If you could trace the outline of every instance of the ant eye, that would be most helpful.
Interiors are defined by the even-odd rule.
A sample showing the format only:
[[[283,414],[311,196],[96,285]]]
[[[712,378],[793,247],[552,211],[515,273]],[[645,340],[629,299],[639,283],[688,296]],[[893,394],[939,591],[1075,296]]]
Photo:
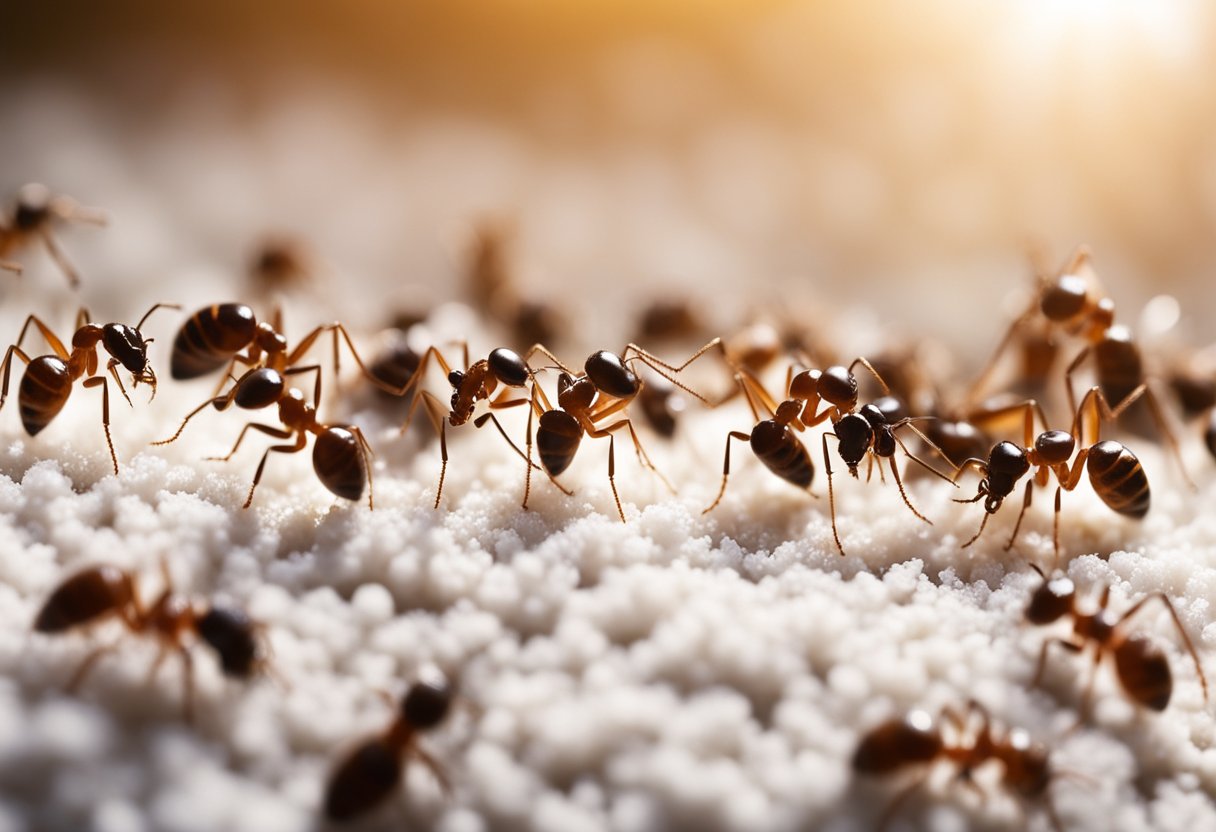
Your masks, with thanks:
[[[453,371],[448,375],[448,380],[451,386],[455,387],[459,387],[463,381],[464,377],[464,373],[460,371]]]

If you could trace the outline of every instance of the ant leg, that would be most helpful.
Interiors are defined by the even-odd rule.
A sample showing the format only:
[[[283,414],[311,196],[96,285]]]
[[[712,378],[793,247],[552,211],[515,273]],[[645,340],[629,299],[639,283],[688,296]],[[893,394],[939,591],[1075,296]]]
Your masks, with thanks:
[[[721,338],[714,338],[695,352],[690,358],[680,365],[673,365],[663,361],[656,356],[633,343],[628,344],[622,353],[622,361],[627,361],[628,352],[633,352],[637,360],[641,361],[674,385],[698,399],[703,403],[708,404],[708,400],[704,396],[678,380],[674,375],[679,373],[715,346],[721,348]]]
[[[1055,496],[1053,519],[1053,545],[1054,559],[1053,572],[1059,563],[1059,522],[1061,510],[1061,504],[1062,488],[1058,486]]]
[[[194,723],[194,701],[195,697],[194,684],[194,671],[192,654],[183,646],[178,646],[178,652],[182,658],[183,694],[183,718],[189,725]]]
[[[31,360],[21,348],[15,344],[10,346],[6,352],[3,362],[2,382],[0,382],[0,408],[2,408],[7,398],[10,379],[11,361],[14,354],[22,360],[27,366]]]
[[[855,366],[859,363],[864,366],[879,383],[885,396],[890,396],[891,392],[889,387],[883,378],[873,366],[866,358],[859,356],[850,364],[848,370],[851,375]]]
[[[254,478],[247,497],[242,507],[247,510],[252,502],[254,492],[262,477],[269,454],[273,452],[288,453],[296,453],[304,449],[306,442],[306,432],[300,431],[294,444],[290,445],[274,445],[268,448],[264,453],[255,472]]]
[[[1014,529],[1008,542],[1004,548],[1005,551],[1009,551],[1013,546],[1019,531],[1026,512],[1031,505],[1033,492],[1034,482],[1033,478],[1027,480],[1026,487],[1024,491],[1024,499],[1016,521]],[[1057,510],[1059,501],[1059,490],[1057,490]]]
[[[920,513],[911,503],[906,494],[904,486],[900,477],[894,457],[889,457],[888,460],[891,470],[901,496],[906,505],[915,516],[929,525],[933,525],[931,521]]]
[[[205,401],[187,415],[175,433],[167,439],[156,441],[149,444],[156,446],[169,444],[178,439],[191,419],[210,405],[221,411],[226,409],[231,403],[235,395],[236,388],[235,386],[224,396],[219,396]]]
[[[562,363],[544,344],[538,342],[532,345],[525,353],[523,357],[525,365],[530,365],[530,360],[535,353],[539,352],[551,360],[560,369],[570,375],[576,375],[576,372]],[[466,367],[468,366],[466,360]]]
[[[731,431],[728,435],[725,447],[725,453],[722,484],[716,497],[709,507],[702,511],[702,515],[707,514],[715,508],[720,502],[724,495],[725,490],[730,469],[730,443],[732,439],[744,441],[750,441],[750,434],[737,431]]]
[[[608,475],[616,506],[622,523],[626,521],[615,484],[614,476],[615,472],[614,445],[615,436],[610,432],[608,435],[610,442],[609,446]]]
[[[446,796],[450,798],[452,791],[452,786],[443,768],[434,757],[425,751],[416,744],[411,747],[411,754],[414,756],[430,770]]]
[[[975,403],[981,396],[987,386],[1001,359],[1017,335],[1026,327],[1036,314],[1038,306],[1037,296],[1026,311],[1012,321],[987,363],[970,387],[966,395],[965,400],[969,406]]]
[[[492,412],[487,412],[476,418],[473,423],[475,427],[480,429],[487,421],[491,421],[495,426],[504,439],[521,458],[528,462],[529,466],[539,468],[535,463],[532,463],[529,457],[525,455],[525,452],[520,450],[517,445],[508,435],[505,430]],[[563,491],[567,490],[555,482]],[[570,496],[573,492],[565,492]]]
[[[1094,428],[1094,442],[1097,441],[1098,412],[1106,420],[1114,422],[1133,404],[1140,398],[1144,398],[1154,421],[1170,447],[1172,455],[1184,479],[1193,491],[1198,489],[1186,469],[1177,439],[1166,418],[1159,400],[1147,382],[1142,382],[1112,408],[1100,388],[1095,386],[1088,391],[1074,421],[1074,425],[1086,403],[1092,399],[1091,418]]]
[[[823,456],[827,481],[831,523],[834,540],[840,555],[845,557],[845,553],[837,529],[833,483],[833,475],[827,443],[828,435],[835,436],[826,432],[821,435]],[[838,442],[840,438],[836,437]]]
[[[23,266],[19,263],[12,261],[8,261],[0,260],[0,269],[12,272],[19,277],[23,274]]]
[[[118,645],[111,644],[95,648],[78,667],[69,681],[65,689],[69,693],[74,693],[80,686],[97,661],[101,657],[114,651]]]
[[[293,431],[268,425],[256,423],[247,423],[242,429],[233,447],[227,455],[220,457],[206,457],[205,461],[217,461],[226,462],[230,460],[238,450],[247,432],[252,429],[276,438],[283,439],[291,438]]]
[[[978,540],[985,528],[988,520],[991,515],[985,510],[980,527],[972,537],[959,548],[963,549],[968,548]],[[955,502],[974,502],[984,496],[980,493],[974,500],[962,501]]]
[[[120,472],[115,451],[113,445],[110,430],[109,397],[107,379],[103,376],[96,376],[86,379],[83,383],[83,387],[95,387],[100,386],[102,390],[102,417],[103,427],[112,461],[115,476]]]
[[[1207,681],[1202,669],[1199,658],[1192,642],[1185,630],[1173,604],[1163,592],[1154,592],[1141,599],[1137,602],[1119,618],[1115,625],[1116,630],[1121,629],[1125,622],[1149,602],[1155,599],[1160,600],[1165,606],[1193,661],[1201,683],[1205,704],[1209,699],[1209,695]]]
[[[1079,412],[1076,400],[1072,379],[1073,374],[1081,365],[1090,354],[1091,348],[1087,345],[1081,351],[1070,363],[1066,369],[1064,377],[1070,411]]]
[[[168,309],[181,310],[181,305],[175,303],[163,302],[159,302],[152,305],[139,320],[135,327],[136,330],[141,330],[144,324],[151,315],[159,309],[164,308]]]
[[[311,372],[315,372],[314,393],[314,409],[319,409],[321,404],[322,374],[322,370],[321,365],[317,364],[295,367],[289,366],[283,372],[283,376],[297,375]]]
[[[58,357],[66,362],[69,358],[69,353],[63,343],[45,323],[35,315],[29,315],[23,325],[16,343],[18,347],[22,345],[28,329],[31,324],[35,326],[56,355]]]
[[[41,230],[39,234],[49,254],[68,280],[70,288],[78,290],[80,283],[80,278],[77,271],[59,247],[51,234],[45,230]]]
[[[906,456],[934,475],[958,488],[957,484],[952,478],[947,476],[908,450],[903,441],[893,433],[892,435]],[[934,448],[943,459],[949,460],[941,449],[920,431],[908,422],[902,420],[891,427],[893,432],[896,427],[905,426],[909,428],[933,448]]]
[[[875,828],[875,832],[884,832],[890,824],[898,810],[914,794],[922,787],[929,777],[929,772],[925,772],[897,794],[888,804],[881,815]]]

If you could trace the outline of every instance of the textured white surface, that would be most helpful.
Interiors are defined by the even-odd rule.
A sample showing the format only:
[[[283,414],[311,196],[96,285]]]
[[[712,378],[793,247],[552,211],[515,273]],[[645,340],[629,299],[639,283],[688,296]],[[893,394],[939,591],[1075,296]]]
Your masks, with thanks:
[[[834,551],[815,436],[817,501],[776,480],[737,444],[728,496],[711,516],[700,516],[717,489],[724,435],[750,426],[741,404],[690,416],[675,443],[646,440],[656,462],[681,491],[674,499],[619,446],[617,480],[629,522],[617,521],[605,477],[606,442],[588,441],[567,477],[573,499],[536,480],[531,512],[520,512],[523,466],[491,431],[454,430],[443,505],[432,511],[439,452],[424,432],[397,439],[393,420],[357,396],[326,411],[364,425],[376,450],[375,511],[337,501],[315,481],[307,454],[273,457],[251,510],[239,509],[263,443],[256,439],[227,465],[200,459],[227,450],[243,420],[233,413],[201,415],[175,446],[146,449],[209,393],[213,380],[182,386],[167,378],[167,350],[180,318],[165,312],[149,324],[161,388],[151,405],[140,388],[133,409],[115,399],[114,436],[123,472],[111,476],[93,391],[77,389],[67,410],[34,441],[22,434],[14,403],[0,415],[0,829],[294,830],[314,827],[326,771],[349,742],[386,724],[391,712],[376,691],[398,694],[422,666],[433,663],[457,680],[464,703],[424,744],[445,764],[455,789],[447,801],[422,767],[412,767],[392,803],[366,825],[442,830],[857,830],[869,828],[899,784],[854,782],[847,763],[861,733],[891,715],[979,698],[998,719],[1053,745],[1055,764],[1084,778],[1059,778],[1052,791],[1067,830],[1193,830],[1216,827],[1216,721],[1164,615],[1147,612],[1139,625],[1164,643],[1176,676],[1174,700],[1162,716],[1136,712],[1119,693],[1109,665],[1099,668],[1093,717],[1071,734],[1087,665],[1055,655],[1040,691],[1027,689],[1043,633],[1018,624],[1034,578],[1026,563],[1050,564],[1050,495],[1039,495],[1015,553],[1002,552],[1017,506],[1006,506],[974,548],[959,550],[980,519],[979,507],[952,504],[959,492],[922,478],[909,485],[913,501],[936,525],[922,525],[903,507],[893,485],[837,478],[840,527],[849,558]],[[114,227],[68,237],[98,317],[132,321],[154,300],[180,301],[188,310],[242,291],[233,273],[202,265],[210,234],[228,253],[244,251],[262,219],[242,198],[260,157],[209,137],[216,176],[168,175],[183,163],[182,133],[151,142],[155,189],[112,167],[122,131],[66,131],[57,155],[27,150],[30,171],[110,209]],[[148,681],[154,646],[129,637],[73,697],[62,686],[91,646],[123,635],[113,625],[88,636],[40,637],[29,632],[38,605],[61,578],[88,563],[109,562],[137,571],[147,598],[164,555],[182,592],[235,601],[265,623],[281,685],[266,677],[246,686],[223,680],[208,652],[198,649],[196,725],[181,720],[181,681],[175,660]],[[1140,525],[1117,518],[1083,486],[1064,498],[1063,547],[1084,593],[1111,582],[1117,611],[1142,592],[1170,593],[1211,674],[1216,625],[1208,599],[1216,592],[1216,493],[1211,464],[1190,435],[1186,447],[1201,490],[1189,494],[1155,447],[1135,444],[1154,485],[1154,509]],[[901,825],[935,829],[1020,828],[1018,808],[994,785],[986,805],[939,776],[900,816]],[[4,298],[3,333],[15,335],[25,312],[35,310],[63,333],[76,302],[37,257],[22,284]],[[358,332],[371,331],[387,306],[344,292],[337,302],[304,302],[288,313],[293,334],[340,311]],[[390,219],[365,192],[380,228],[348,223],[334,246],[389,238]],[[422,144],[446,159],[443,129]],[[1031,828],[1045,828],[1044,816],[1030,806]],[[474,338],[475,355],[496,344]]]

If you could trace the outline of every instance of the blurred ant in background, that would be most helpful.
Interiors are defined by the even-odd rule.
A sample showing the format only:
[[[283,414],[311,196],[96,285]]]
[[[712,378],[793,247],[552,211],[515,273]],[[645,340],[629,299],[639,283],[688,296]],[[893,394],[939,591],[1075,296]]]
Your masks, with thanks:
[[[146,608],[140,601],[133,574],[112,565],[100,565],[88,568],[64,580],[50,595],[34,619],[34,631],[46,634],[58,634],[78,628],[90,628],[116,616],[131,633],[152,635],[160,641],[160,651],[153,665],[151,679],[171,649],[179,654],[183,662],[184,697],[183,704],[185,718],[190,721],[193,715],[193,660],[185,639],[189,634],[209,645],[217,654],[223,674],[247,680],[269,665],[258,640],[257,625],[240,610],[191,600],[174,593],[166,560],[160,562],[163,584],[161,594]],[[81,664],[68,684],[69,692],[77,688],[97,660],[117,647],[116,642],[94,649]]]
[[[99,348],[112,355],[105,368],[130,406],[131,402],[118,373],[119,365],[132,374],[134,387],[143,382],[149,385],[154,398],[156,390],[156,376],[147,357],[147,347],[154,339],[145,339],[141,330],[148,317],[159,308],[180,308],[173,304],[157,303],[148,310],[134,328],[121,323],[91,324],[88,311],[82,308],[78,314],[70,352],[50,328],[33,314],[26,319],[17,341],[6,350],[0,384],[0,408],[4,406],[8,393],[12,358],[15,354],[28,366],[18,389],[18,405],[24,429],[32,437],[45,429],[67,403],[75,383],[83,377],[83,387],[102,387],[102,423],[115,474],[119,469],[110,433],[109,390],[106,377],[99,374]],[[36,326],[54,353],[31,359],[20,347],[31,324]]]
[[[915,710],[903,718],[892,719],[877,726],[864,735],[852,759],[853,770],[864,775],[889,776],[911,768],[923,768],[923,772],[892,799],[883,812],[876,827],[879,832],[887,828],[900,806],[925,784],[930,774],[929,765],[937,761],[949,762],[957,768],[956,781],[978,794],[982,804],[987,797],[974,780],[975,771],[991,761],[1002,766],[1001,781],[1020,802],[1040,801],[1055,832],[1062,832],[1063,828],[1051,802],[1049,790],[1054,776],[1047,747],[1032,741],[1025,731],[1016,729],[1000,732],[994,729],[987,709],[972,699],[962,714],[945,707],[938,723],[925,711]],[[943,729],[943,723],[952,730],[949,737]]]
[[[20,274],[22,269],[19,263],[4,260],[37,241],[41,242],[49,255],[67,279],[71,288],[76,289],[80,283],[79,274],[58,245],[51,230],[55,221],[66,221],[102,226],[108,222],[106,215],[99,210],[82,206],[70,197],[52,194],[44,185],[28,184],[20,189],[7,217],[0,219],[0,267]]]
[[[1197,653],[1170,600],[1164,593],[1156,592],[1143,597],[1117,618],[1108,613],[1110,586],[1103,587],[1096,611],[1084,614],[1077,609],[1075,584],[1066,577],[1058,576],[1048,580],[1037,566],[1031,565],[1043,581],[1032,595],[1025,612],[1025,620],[1036,626],[1048,625],[1064,618],[1072,619],[1072,638],[1052,638],[1043,643],[1032,685],[1038,686],[1045,668],[1048,649],[1054,644],[1077,654],[1092,647],[1094,654],[1093,668],[1083,699],[1083,711],[1087,711],[1098,663],[1107,655],[1113,657],[1117,676],[1126,694],[1135,702],[1154,711],[1163,711],[1171,699],[1173,687],[1169,664],[1162,650],[1148,637],[1127,633],[1128,621],[1147,604],[1155,600],[1164,604],[1193,661],[1203,690],[1204,702],[1208,702],[1208,686]]]
[[[519,289],[514,268],[510,262],[508,241],[513,235],[513,227],[507,223],[484,222],[474,233],[467,273],[467,285],[471,305],[488,318],[505,326],[517,348],[538,343],[551,343],[558,339],[567,327],[558,312],[549,304],[523,296]]]

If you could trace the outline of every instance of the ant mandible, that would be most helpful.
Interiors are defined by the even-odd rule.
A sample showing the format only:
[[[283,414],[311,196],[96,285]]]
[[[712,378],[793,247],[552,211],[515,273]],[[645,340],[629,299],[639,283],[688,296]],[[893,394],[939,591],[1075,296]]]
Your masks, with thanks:
[[[16,343],[9,347],[3,361],[3,378],[0,384],[0,409],[4,404],[8,393],[12,358],[15,354],[28,366],[18,389],[18,404],[24,428],[30,436],[35,436],[47,426],[66,404],[76,381],[84,377],[83,387],[102,387],[102,422],[115,474],[119,469],[109,429],[109,391],[106,377],[99,374],[99,346],[111,355],[105,367],[129,405],[130,399],[118,373],[118,367],[122,366],[132,374],[134,387],[142,382],[150,385],[153,398],[156,391],[156,376],[147,357],[147,346],[154,339],[144,339],[141,330],[148,317],[159,308],[179,308],[174,304],[156,303],[147,311],[134,328],[120,323],[97,324],[89,322],[90,315],[83,307],[78,314],[70,352],[50,328],[36,316],[31,315],[26,319]],[[31,323],[36,327],[53,350],[53,354],[39,356],[32,359],[20,348]]]
[[[108,220],[102,211],[82,206],[70,197],[52,194],[44,185],[28,184],[20,189],[8,218],[0,223],[0,267],[19,274],[23,271],[19,263],[2,260],[4,256],[11,254],[37,240],[41,240],[49,255],[63,273],[73,289],[78,288],[80,281],[79,274],[54,239],[50,227],[56,219],[104,226]]]
[[[1107,611],[1111,587],[1103,587],[1096,611],[1084,614],[1077,609],[1075,584],[1067,577],[1058,576],[1048,580],[1038,567],[1031,565],[1043,580],[1026,606],[1025,617],[1029,623],[1039,626],[1051,624],[1063,618],[1072,618],[1072,638],[1053,638],[1043,643],[1032,684],[1037,686],[1044,672],[1048,650],[1053,643],[1078,654],[1090,646],[1095,650],[1094,671],[1103,656],[1112,655],[1119,681],[1127,695],[1137,703],[1154,711],[1163,711],[1171,699],[1173,687],[1169,664],[1162,650],[1148,638],[1127,633],[1128,620],[1150,602],[1156,600],[1164,604],[1195,665],[1206,703],[1209,697],[1207,682],[1196,651],[1173,605],[1164,593],[1156,592],[1143,597],[1116,619]],[[1083,700],[1087,704],[1092,693],[1094,677],[1092,673]]]
[[[398,714],[385,731],[363,741],[349,752],[331,773],[326,788],[323,810],[326,817],[333,821],[349,821],[367,813],[383,802],[399,784],[407,755],[419,760],[430,770],[445,792],[450,792],[450,785],[439,763],[418,744],[418,734],[435,728],[443,720],[450,709],[453,696],[448,681],[436,674],[436,678],[422,680],[414,683],[402,698]]]
[[[1026,731],[1015,729],[1000,733],[993,728],[987,709],[972,699],[963,715],[944,707],[939,723],[923,710],[913,711],[903,718],[891,719],[870,730],[862,739],[852,759],[853,770],[864,775],[887,776],[912,767],[924,767],[938,760],[948,761],[958,768],[956,780],[985,797],[974,779],[974,771],[991,760],[1002,764],[1002,782],[1022,801],[1043,801],[1044,809],[1054,829],[1063,832],[1050,798],[1049,788],[1054,776],[1046,747],[1032,741]],[[880,832],[886,828],[900,806],[926,782],[930,773],[926,770],[889,802],[876,828]],[[949,741],[944,734],[941,723],[948,723],[957,737]],[[980,720],[978,728],[971,729],[977,714]]]
[[[117,616],[132,634],[151,634],[161,641],[161,650],[151,670],[153,676],[170,650],[178,652],[183,661],[184,697],[183,706],[186,719],[191,721],[193,712],[193,660],[184,640],[189,632],[215,650],[224,675],[247,680],[267,665],[257,634],[257,625],[241,610],[210,604],[197,604],[173,591],[167,563],[161,559],[162,593],[147,607],[141,605],[132,573],[111,565],[100,565],[88,568],[64,580],[50,595],[35,618],[34,631],[46,634],[58,634],[81,627],[90,627]],[[115,649],[116,643],[95,648],[83,661],[68,684],[68,691],[76,690],[99,657]]]
[[[1037,402],[1031,400],[990,411],[979,418],[997,418],[1020,410],[1024,412],[1024,447],[1009,441],[1000,441],[992,447],[987,460],[971,457],[958,466],[954,475],[955,480],[968,468],[975,468],[982,477],[975,497],[955,502],[973,503],[983,499],[985,514],[979,529],[961,548],[967,548],[980,537],[990,516],[996,513],[1019,481],[1034,466],[1035,475],[1027,481],[1023,503],[1006,549],[1012,548],[1031,499],[1034,486],[1046,487],[1051,475],[1057,480],[1053,524],[1053,549],[1059,557],[1059,520],[1062,491],[1073,491],[1079,484],[1083,471],[1087,469],[1092,489],[1111,510],[1137,520],[1146,515],[1151,505],[1151,492],[1147,476],[1139,460],[1129,448],[1114,440],[1099,441],[1099,413],[1110,417],[1100,388],[1094,387],[1086,395],[1077,411],[1070,431],[1046,430],[1035,437],[1033,427],[1036,413],[1046,428],[1046,419]],[[1082,446],[1070,468],[1069,463],[1078,444]],[[1095,437],[1090,445],[1085,442],[1086,432]]]
[[[608,476],[618,514],[622,522],[626,521],[615,483],[615,432],[621,429],[628,431],[641,463],[655,473],[670,490],[674,490],[654,465],[643,447],[630,419],[625,415],[606,425],[601,424],[607,419],[623,412],[645,387],[644,383],[627,365],[632,361],[638,361],[648,366],[673,384],[704,402],[705,398],[673,377],[711,349],[720,346],[720,339],[713,339],[680,365],[670,364],[631,342],[619,355],[606,350],[597,351],[586,359],[583,373],[577,375],[544,346],[537,343],[529,352],[528,357],[539,351],[553,361],[561,371],[558,380],[558,407],[554,408],[539,384],[533,384],[527,429],[527,473],[523,506],[526,510],[530,489],[533,416],[538,417],[535,442],[542,466],[554,484],[560,486],[554,478],[566,470],[572,462],[584,435],[594,438],[609,437]]]

